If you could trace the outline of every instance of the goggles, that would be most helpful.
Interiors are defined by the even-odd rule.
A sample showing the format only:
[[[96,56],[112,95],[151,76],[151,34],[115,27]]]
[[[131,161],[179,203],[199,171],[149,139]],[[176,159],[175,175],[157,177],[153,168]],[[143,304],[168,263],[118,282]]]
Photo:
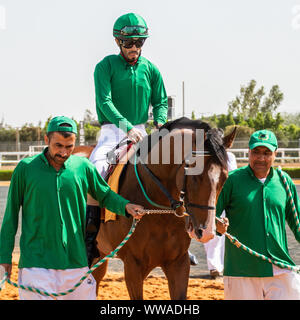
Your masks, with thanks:
[[[121,46],[127,49],[132,48],[134,44],[136,47],[137,48],[141,48],[143,45],[146,39],[144,38],[141,38],[137,39],[119,39],[120,43]]]
[[[134,26],[125,26],[120,30],[114,29],[114,31],[115,35],[123,37],[122,36],[128,37],[131,36],[143,36],[148,37],[148,28],[147,28],[143,26],[138,25]]]
[[[120,35],[123,36],[132,36],[136,35],[141,36],[146,35],[144,36],[148,35],[148,29],[146,27],[137,25],[138,26],[127,26],[123,27],[120,31]]]

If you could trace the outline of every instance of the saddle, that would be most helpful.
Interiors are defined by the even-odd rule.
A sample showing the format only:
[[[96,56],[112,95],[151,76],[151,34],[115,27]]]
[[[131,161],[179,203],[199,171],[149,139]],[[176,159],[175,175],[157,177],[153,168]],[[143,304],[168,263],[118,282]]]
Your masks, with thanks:
[[[127,145],[127,147],[122,150],[117,156],[115,160],[116,160],[114,164],[110,164],[106,175],[104,179],[108,184],[110,186],[111,190],[117,193],[119,193],[119,182],[121,175],[123,171],[126,167],[130,158],[134,153],[135,152],[134,148],[132,148],[133,143],[132,142]],[[112,212],[105,208],[101,208],[101,219],[105,222],[113,220],[113,221],[116,220],[116,213]],[[113,152],[117,149],[119,145],[111,151]]]

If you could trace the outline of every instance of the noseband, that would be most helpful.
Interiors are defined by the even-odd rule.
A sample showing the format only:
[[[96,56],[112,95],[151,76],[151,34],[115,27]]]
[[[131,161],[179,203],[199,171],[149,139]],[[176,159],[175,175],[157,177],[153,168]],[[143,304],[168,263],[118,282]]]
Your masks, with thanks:
[[[159,188],[168,199],[171,205],[171,207],[174,211],[175,215],[179,217],[190,216],[193,222],[195,219],[193,213],[189,211],[189,208],[195,208],[205,210],[216,210],[215,206],[209,206],[201,205],[193,203],[188,200],[186,192],[187,178],[187,171],[189,167],[189,163],[186,159],[185,163],[183,180],[182,189],[180,192],[180,199],[178,200],[174,199],[169,192],[161,182],[157,176],[148,168],[146,164],[142,162],[141,157],[140,159],[141,165],[145,170],[151,178],[152,180]],[[138,174],[137,167],[137,157],[135,153],[135,161],[134,166],[137,179],[145,197],[152,205],[165,209],[170,209],[170,208],[162,205],[157,204],[151,200],[150,200],[145,191],[142,184]],[[192,155],[197,156],[204,156],[211,154],[207,151],[192,151]]]

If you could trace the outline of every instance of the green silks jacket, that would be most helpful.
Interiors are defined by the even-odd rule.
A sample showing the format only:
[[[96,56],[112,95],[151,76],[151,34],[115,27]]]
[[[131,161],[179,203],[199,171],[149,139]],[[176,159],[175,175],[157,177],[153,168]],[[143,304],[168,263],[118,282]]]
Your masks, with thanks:
[[[294,266],[295,265],[290,256],[288,250],[285,222],[286,220],[294,235],[297,241],[300,242],[300,233],[297,229],[291,206],[288,200],[287,192],[279,174],[275,169],[271,168],[270,172],[264,183],[256,178],[250,166],[246,166],[230,172],[229,176],[224,185],[217,202],[217,216],[221,215],[224,208],[226,212],[226,216],[229,220],[229,224],[228,233],[234,236],[242,243],[251,249],[272,259],[281,262]],[[224,275],[229,276],[258,277],[268,277],[273,276],[273,271],[272,264],[246,252],[242,249],[235,246],[226,238],[225,244]],[[300,205],[295,186],[288,174],[283,172],[291,191],[298,213],[298,218],[300,213]]]
[[[97,199],[101,207],[106,207],[110,210],[120,215],[126,215],[125,208],[128,201],[112,191],[100,175],[94,165],[87,159],[73,155],[71,155],[58,172],[49,164],[44,152],[39,155],[23,159],[14,170],[9,190],[6,209],[0,233],[0,263],[11,263],[12,255],[18,223],[20,207],[22,207],[22,226],[20,242],[20,254],[19,267],[36,267],[52,269],[62,269],[79,268],[87,266],[87,258],[84,238],[86,221],[86,205],[87,193],[91,194],[93,198]]]
[[[157,67],[144,57],[140,56],[136,64],[132,66],[120,55],[112,55],[105,57],[102,61],[97,64],[94,74],[96,99],[96,107],[99,123],[108,122],[112,123],[126,132],[133,128],[133,125],[142,124],[147,122],[150,103],[153,107],[153,116],[155,121],[162,124],[166,122],[168,107],[167,95],[161,75]],[[120,126],[120,122],[124,123]]]

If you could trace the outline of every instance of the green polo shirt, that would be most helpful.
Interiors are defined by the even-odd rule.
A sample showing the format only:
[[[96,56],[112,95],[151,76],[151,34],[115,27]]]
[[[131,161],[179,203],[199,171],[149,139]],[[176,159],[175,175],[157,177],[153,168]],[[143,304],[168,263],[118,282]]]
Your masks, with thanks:
[[[112,55],[105,57],[102,61],[98,63],[95,69],[94,75],[96,99],[96,107],[99,123],[107,122],[114,123],[118,128],[121,121],[125,124],[123,130],[127,132],[135,125],[146,123],[148,120],[148,114],[150,103],[153,107],[153,119],[162,124],[166,122],[167,118],[168,105],[167,96],[162,77],[157,67],[144,57],[140,56],[136,64],[132,66],[120,55]]]
[[[85,245],[86,201],[88,192],[99,201],[100,207],[106,207],[117,214],[125,215],[125,205],[130,202],[112,191],[89,160],[72,154],[58,172],[49,164],[44,154],[41,154],[22,160],[14,170],[9,190],[6,209],[0,233],[0,263],[11,263],[16,231],[17,231],[20,207],[22,207],[22,226],[20,242],[20,256],[19,267],[36,267],[58,269],[78,268],[87,266],[87,261]]]
[[[294,234],[297,241],[300,242],[300,234],[297,230],[295,221],[284,185],[277,170],[271,169],[265,183],[256,178],[250,166],[246,166],[230,172],[218,199],[217,206],[217,216],[220,216],[224,208],[230,225],[227,232],[234,236],[242,243],[253,250],[275,260],[289,264],[293,266],[295,265],[290,256],[288,250],[285,226],[285,220]],[[235,246],[226,238],[225,246],[224,275],[229,276],[260,277],[266,277],[273,276],[273,271],[272,264],[254,256]],[[288,174],[284,173],[290,188],[299,216],[300,210],[299,199],[297,195],[296,188]]]

